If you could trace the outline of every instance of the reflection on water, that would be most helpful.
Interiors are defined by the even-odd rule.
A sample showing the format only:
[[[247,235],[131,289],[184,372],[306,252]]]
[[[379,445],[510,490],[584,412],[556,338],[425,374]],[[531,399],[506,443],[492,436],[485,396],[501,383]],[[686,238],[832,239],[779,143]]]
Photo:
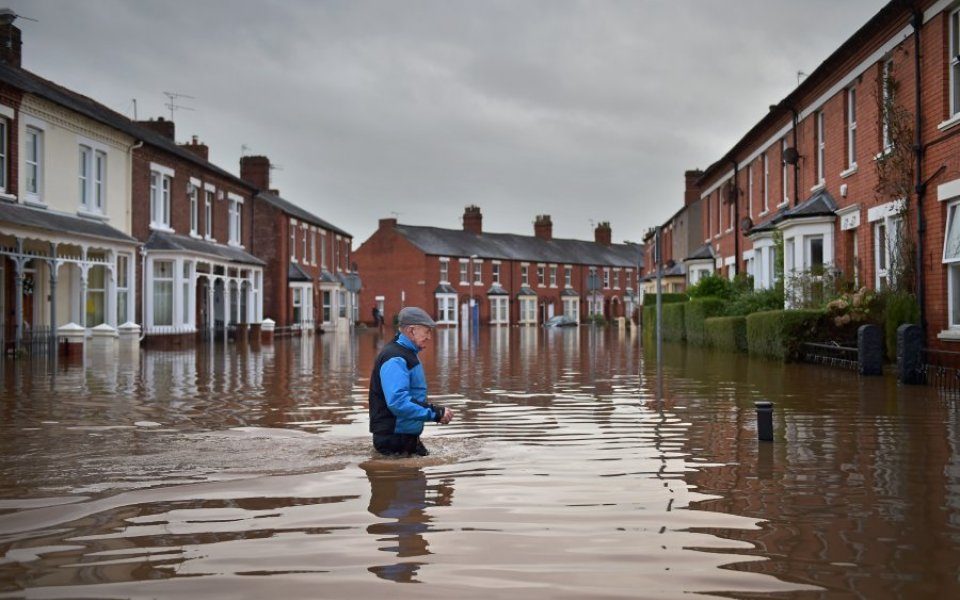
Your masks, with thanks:
[[[953,597],[960,591],[960,429],[957,398],[941,398],[931,389],[899,387],[891,378],[862,379],[850,374],[666,344],[662,382],[652,357],[629,331],[582,329],[505,328],[437,331],[433,347],[421,354],[434,400],[456,409],[459,419],[448,427],[429,426],[424,434],[433,454],[423,459],[384,460],[371,454],[365,407],[371,364],[386,338],[374,331],[281,340],[261,345],[212,344],[189,350],[157,352],[102,345],[57,363],[0,361],[0,597],[317,597],[451,597],[681,597],[693,592],[741,596]],[[757,443],[753,403],[760,398],[775,402],[775,443]]]

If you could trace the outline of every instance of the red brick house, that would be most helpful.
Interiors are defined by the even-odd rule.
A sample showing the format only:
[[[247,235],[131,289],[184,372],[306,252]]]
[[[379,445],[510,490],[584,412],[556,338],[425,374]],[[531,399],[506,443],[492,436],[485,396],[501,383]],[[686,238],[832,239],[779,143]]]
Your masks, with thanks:
[[[552,219],[547,215],[536,216],[533,236],[483,232],[481,210],[475,206],[467,206],[464,213],[462,230],[399,224],[396,219],[381,219],[378,230],[357,249],[355,259],[365,278],[359,303],[363,318],[372,323],[373,308],[379,309],[388,322],[404,306],[414,305],[424,308],[442,325],[455,326],[471,321],[492,325],[537,325],[558,314],[566,314],[579,322],[595,314],[609,318],[633,315],[642,247],[634,243],[612,244],[609,222],[596,226],[594,242],[552,238]]]
[[[907,265],[917,274],[912,290],[920,301],[928,345],[952,350],[960,340],[960,283],[960,123],[960,8],[953,2],[926,0],[909,3],[890,1],[754,125],[724,155],[706,169],[698,181],[703,212],[702,241],[713,249],[716,270],[724,275],[750,274],[757,288],[774,286],[778,262],[782,259],[790,303],[801,299],[802,289],[790,287],[795,277],[830,269],[852,283],[878,289],[897,286],[897,275]],[[902,259],[902,240],[913,239],[918,251]],[[778,240],[782,238],[783,256],[777,257]]]
[[[253,235],[253,199],[256,187],[208,162],[208,146],[193,139],[187,144],[176,144],[174,122],[161,119],[138,122],[137,138],[142,142],[133,149],[132,180],[132,213],[134,237],[144,242],[144,256],[136,274],[143,297],[138,312],[144,327],[145,341],[179,343],[230,328],[245,334],[251,324],[256,331],[263,319],[264,262],[252,254],[258,241]]]
[[[270,160],[264,156],[245,156],[240,159],[241,178],[261,191],[253,199],[253,232],[257,242],[255,254],[266,263],[266,282],[264,298],[264,315],[274,320],[279,331],[347,330],[358,320],[357,295],[360,285],[359,275],[351,260],[352,235],[281,197],[278,191],[270,188]]]

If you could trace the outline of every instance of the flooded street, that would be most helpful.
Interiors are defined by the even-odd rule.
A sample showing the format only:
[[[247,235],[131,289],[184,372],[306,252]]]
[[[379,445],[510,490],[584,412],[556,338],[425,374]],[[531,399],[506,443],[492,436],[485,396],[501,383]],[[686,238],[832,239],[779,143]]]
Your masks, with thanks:
[[[221,344],[184,351],[129,352],[89,348],[85,359],[51,369],[41,362],[3,361],[0,394],[0,598],[308,598],[679,598],[693,592],[728,597],[960,597],[960,401],[924,387],[899,388],[892,377],[860,379],[855,374],[806,365],[785,365],[682,346],[665,345],[663,381],[658,385],[654,356],[628,333],[584,327],[568,329],[439,330],[431,348],[422,354],[432,401],[455,408],[458,419],[448,426],[428,425],[423,438],[432,455],[415,459],[380,459],[372,453],[367,427],[366,399],[371,365],[384,338],[372,331],[282,340],[254,347]],[[753,402],[764,398],[775,402],[775,442],[757,443]]]

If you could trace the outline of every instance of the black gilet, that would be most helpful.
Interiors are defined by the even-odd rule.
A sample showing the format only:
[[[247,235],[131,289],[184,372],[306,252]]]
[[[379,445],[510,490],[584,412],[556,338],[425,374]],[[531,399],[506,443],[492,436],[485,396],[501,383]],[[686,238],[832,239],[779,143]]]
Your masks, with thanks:
[[[385,345],[375,360],[370,380],[370,385],[368,398],[369,408],[369,431],[374,434],[395,434],[396,417],[388,408],[380,377],[380,369],[385,362],[398,356],[404,359],[408,370],[412,370],[419,362],[416,352],[399,344],[396,336],[393,341]]]

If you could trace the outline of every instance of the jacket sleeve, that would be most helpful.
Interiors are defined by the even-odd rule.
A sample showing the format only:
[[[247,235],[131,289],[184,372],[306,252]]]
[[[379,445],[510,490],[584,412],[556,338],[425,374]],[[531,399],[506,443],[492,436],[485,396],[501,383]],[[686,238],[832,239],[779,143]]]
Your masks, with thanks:
[[[431,407],[418,404],[413,401],[410,390],[410,377],[404,360],[400,357],[395,357],[384,362],[380,369],[381,384],[388,408],[398,418],[423,421],[439,420],[439,415]]]

